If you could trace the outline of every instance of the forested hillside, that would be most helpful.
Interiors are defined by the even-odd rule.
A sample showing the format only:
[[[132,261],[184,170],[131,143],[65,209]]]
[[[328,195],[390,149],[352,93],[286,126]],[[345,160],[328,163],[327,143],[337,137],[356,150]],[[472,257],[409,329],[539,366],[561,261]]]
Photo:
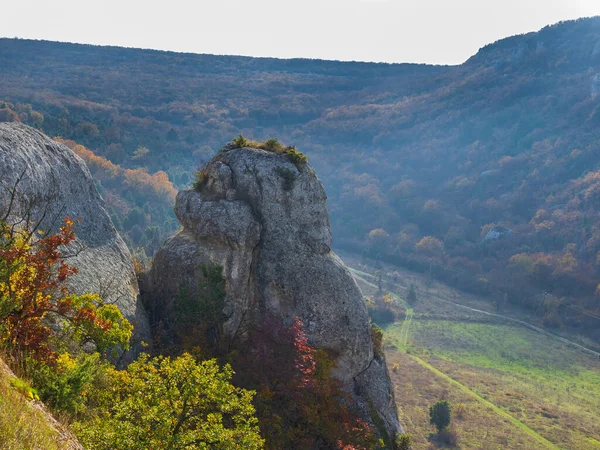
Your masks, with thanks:
[[[335,245],[416,268],[470,290],[489,295],[501,309],[506,301],[526,306],[548,327],[574,326],[591,335],[600,321],[600,225],[597,218],[600,211],[600,17],[559,24],[486,46],[461,66],[397,65],[199,55],[9,39],[0,39],[0,120],[19,120],[67,140],[91,166],[109,206],[132,247],[144,247],[150,255],[162,236],[177,227],[170,208],[174,189],[192,184],[194,170],[239,133],[258,141],[274,136],[306,153],[328,191]]]

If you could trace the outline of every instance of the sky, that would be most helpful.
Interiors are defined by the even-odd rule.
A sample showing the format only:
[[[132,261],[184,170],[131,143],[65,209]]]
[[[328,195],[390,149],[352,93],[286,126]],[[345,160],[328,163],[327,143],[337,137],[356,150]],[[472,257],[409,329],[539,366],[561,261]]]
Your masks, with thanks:
[[[183,52],[275,57],[288,58],[293,57],[384,62],[412,62],[438,64],[461,64],[485,45],[504,37],[534,31],[558,21],[600,15],[600,0],[211,0],[160,0],[17,0],[2,4],[0,36],[179,51]]]

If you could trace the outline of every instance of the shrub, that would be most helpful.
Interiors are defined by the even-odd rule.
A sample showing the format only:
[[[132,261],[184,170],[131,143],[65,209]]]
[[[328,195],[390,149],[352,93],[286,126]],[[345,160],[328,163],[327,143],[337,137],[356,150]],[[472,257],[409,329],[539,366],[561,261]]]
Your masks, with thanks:
[[[14,111],[8,108],[0,108],[0,122],[20,122],[18,114]]]
[[[78,296],[70,295],[67,285],[70,277],[77,273],[77,269],[69,265],[61,251],[75,240],[74,223],[70,218],[66,218],[58,233],[50,235],[41,234],[37,240],[33,237],[36,230],[20,229],[0,221],[0,331],[0,344],[8,350],[16,361],[23,363],[27,357],[53,365],[58,355],[57,350],[74,342],[81,344],[92,343],[102,352],[115,348],[127,348],[132,330],[131,324],[125,319],[115,305],[104,304],[98,295],[88,294]]]
[[[366,303],[369,316],[374,323],[380,326],[395,322],[398,316],[404,312],[399,306],[395,299],[394,300],[389,293],[385,295],[377,295],[373,298],[368,298]]]
[[[297,150],[295,146],[288,146],[286,147],[281,144],[277,138],[271,138],[263,142],[251,141],[240,135],[232,141],[226,148],[242,148],[244,147],[255,148],[286,155],[288,159],[300,169],[308,162],[307,156]]]
[[[194,191],[201,192],[205,185],[208,180],[208,175],[206,170],[205,169],[203,170],[199,170],[195,172],[195,180],[193,184]]]
[[[22,395],[30,400],[39,400],[39,395],[37,390],[29,385],[28,383],[16,377],[10,377],[9,380],[12,387]]]
[[[307,157],[302,153],[298,151],[297,151],[295,147],[288,147],[285,152],[285,153],[289,160],[299,168],[302,168],[308,161]]]
[[[191,298],[186,292],[182,292],[175,304],[175,322],[173,326],[180,345],[185,351],[198,347],[211,357],[220,355],[225,346],[225,334],[223,330],[223,326],[231,316],[223,312],[226,305],[226,283],[222,273],[223,267],[215,264],[207,266],[201,266],[202,277],[198,286],[197,297]]]
[[[98,372],[106,368],[107,363],[101,364],[99,353],[87,354],[82,354],[77,357],[73,357],[68,353],[63,353],[58,357],[55,368],[39,362],[30,361],[32,379],[34,385],[38,390],[41,399],[56,412],[66,413],[72,417],[83,413],[86,407],[86,391],[92,388],[91,384]]]
[[[262,149],[273,152],[280,153],[284,150],[284,148],[281,144],[277,138],[271,138],[262,143],[260,146]]]
[[[373,350],[376,358],[381,358],[384,356],[383,347],[383,331],[380,327],[373,323],[371,325],[371,336],[373,344]]]
[[[234,381],[245,388],[256,390],[255,403],[267,449],[315,449],[320,448],[366,450],[381,448],[370,426],[352,414],[353,400],[342,390],[340,382],[331,373],[334,363],[333,356],[321,350],[315,350],[308,342],[302,322],[297,318],[289,325],[279,316],[268,316],[249,330],[248,340],[233,356],[236,372]]]
[[[451,418],[451,406],[447,400],[442,401],[438,401],[437,403],[430,407],[429,412],[430,420],[430,424],[435,425],[439,434],[444,429],[450,424]]]
[[[232,145],[236,148],[241,148],[250,146],[249,145],[249,141],[244,137],[240,134],[239,136],[232,141]]]
[[[282,179],[282,186],[285,191],[289,191],[293,189],[296,179],[296,175],[293,170],[283,167],[277,167],[276,172]]]
[[[410,450],[410,449],[412,445],[412,440],[411,435],[407,433],[403,433],[398,435],[395,440],[395,448],[398,450]]]
[[[460,438],[456,431],[447,429],[444,429],[438,433],[437,439],[440,443],[448,445],[452,447],[457,447],[460,441]]]
[[[452,408],[453,412],[456,417],[461,419],[465,417],[464,416],[466,412],[466,405],[463,403],[456,403]]]

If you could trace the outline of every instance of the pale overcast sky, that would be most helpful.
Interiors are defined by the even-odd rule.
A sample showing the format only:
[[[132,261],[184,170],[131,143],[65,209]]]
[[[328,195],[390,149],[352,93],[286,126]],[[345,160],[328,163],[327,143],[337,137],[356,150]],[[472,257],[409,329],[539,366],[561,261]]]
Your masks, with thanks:
[[[455,64],[463,62],[482,46],[504,37],[536,30],[554,22],[586,16],[600,15],[600,0],[215,0],[211,1],[155,0],[17,0],[2,2],[0,36],[14,37],[204,53],[283,57],[302,57],[345,60]]]

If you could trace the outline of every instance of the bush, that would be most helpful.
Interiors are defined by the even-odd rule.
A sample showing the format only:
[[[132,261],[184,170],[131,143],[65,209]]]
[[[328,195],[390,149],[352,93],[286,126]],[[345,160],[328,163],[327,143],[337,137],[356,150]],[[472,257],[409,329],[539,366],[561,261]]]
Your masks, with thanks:
[[[247,139],[240,134],[239,136],[232,141],[232,146],[236,147],[234,148],[239,148],[248,147],[250,143]]]
[[[83,354],[76,358],[72,357],[69,353],[63,353],[58,357],[55,368],[35,361],[30,361],[31,373],[34,385],[38,390],[41,400],[57,412],[65,413],[73,417],[82,414],[86,407],[86,393],[92,386],[92,382],[99,371],[105,370],[107,363],[101,364],[99,353],[89,354]]]
[[[398,450],[410,450],[412,445],[412,439],[410,434],[406,433],[397,436],[395,440],[395,449]]]
[[[430,420],[430,424],[435,425],[439,434],[444,429],[450,424],[451,418],[451,406],[447,400],[442,401],[438,401],[435,405],[431,406],[429,410]]]
[[[463,403],[458,403],[454,405],[452,409],[454,413],[455,417],[462,419],[464,416],[466,412],[466,405]]]
[[[201,192],[205,185],[208,180],[208,175],[206,170],[198,170],[195,174],[195,180],[193,184],[194,191]]]
[[[281,167],[276,168],[276,172],[282,179],[282,186],[285,191],[289,191],[293,189],[296,179],[296,175],[293,170],[287,168]]]
[[[380,326],[395,322],[398,317],[405,311],[400,308],[396,300],[392,298],[390,294],[385,295],[378,295],[373,298],[367,298],[366,304],[368,313],[372,321],[376,324]]]
[[[298,151],[297,151],[295,147],[288,147],[285,152],[285,153],[289,160],[299,168],[302,168],[308,161],[307,157],[302,153]]]
[[[16,112],[8,108],[1,108],[0,111],[0,122],[20,122],[18,115]]]
[[[233,354],[233,365],[236,370],[234,381],[243,388],[256,390],[255,404],[263,435],[266,440],[266,448],[270,450],[289,449],[337,449],[374,450],[380,447],[371,426],[356,417],[353,412],[354,404],[352,398],[342,390],[341,384],[331,373],[335,363],[335,355],[328,355],[324,350],[315,350],[309,343],[302,323],[297,317],[291,324],[285,323],[282,317],[271,315],[249,329],[247,342]]]
[[[69,265],[61,251],[75,240],[74,223],[70,218],[66,218],[58,233],[51,235],[42,234],[36,239],[33,235],[40,230],[21,229],[0,221],[0,331],[0,345],[8,351],[18,364],[29,358],[53,365],[60,350],[74,343],[81,345],[93,344],[102,352],[117,349],[128,348],[132,327],[115,305],[105,304],[97,294],[69,295],[67,284],[71,275],[77,274],[77,269]]]
[[[192,298],[184,291],[175,302],[175,314],[173,328],[178,339],[179,350],[191,350],[199,347],[207,356],[214,357],[221,355],[225,345],[226,335],[223,330],[224,325],[232,315],[224,313],[226,302],[226,282],[222,273],[222,266],[212,264],[207,266],[201,265],[202,277],[198,284],[197,297]]]
[[[371,336],[373,344],[373,350],[376,358],[381,358],[384,356],[383,347],[383,331],[378,325],[371,323]]]
[[[460,442],[460,438],[456,431],[452,430],[444,429],[438,433],[437,439],[440,443],[448,445],[454,447],[458,446],[459,442]]]
[[[262,143],[263,144],[259,147],[265,150],[273,152],[280,153],[284,150],[284,147],[280,144],[279,140],[275,138],[272,138]]]
[[[14,377],[10,377],[9,379],[11,387],[12,387],[18,392],[22,395],[30,400],[40,400],[39,395],[37,390],[29,385],[28,383],[24,381],[19,378]]]
[[[295,146],[285,146],[281,144],[277,138],[271,138],[263,142],[251,141],[240,135],[232,141],[226,148],[240,148],[247,147],[260,149],[280,154],[285,154],[290,161],[300,169],[308,162],[307,156],[297,150]]]

